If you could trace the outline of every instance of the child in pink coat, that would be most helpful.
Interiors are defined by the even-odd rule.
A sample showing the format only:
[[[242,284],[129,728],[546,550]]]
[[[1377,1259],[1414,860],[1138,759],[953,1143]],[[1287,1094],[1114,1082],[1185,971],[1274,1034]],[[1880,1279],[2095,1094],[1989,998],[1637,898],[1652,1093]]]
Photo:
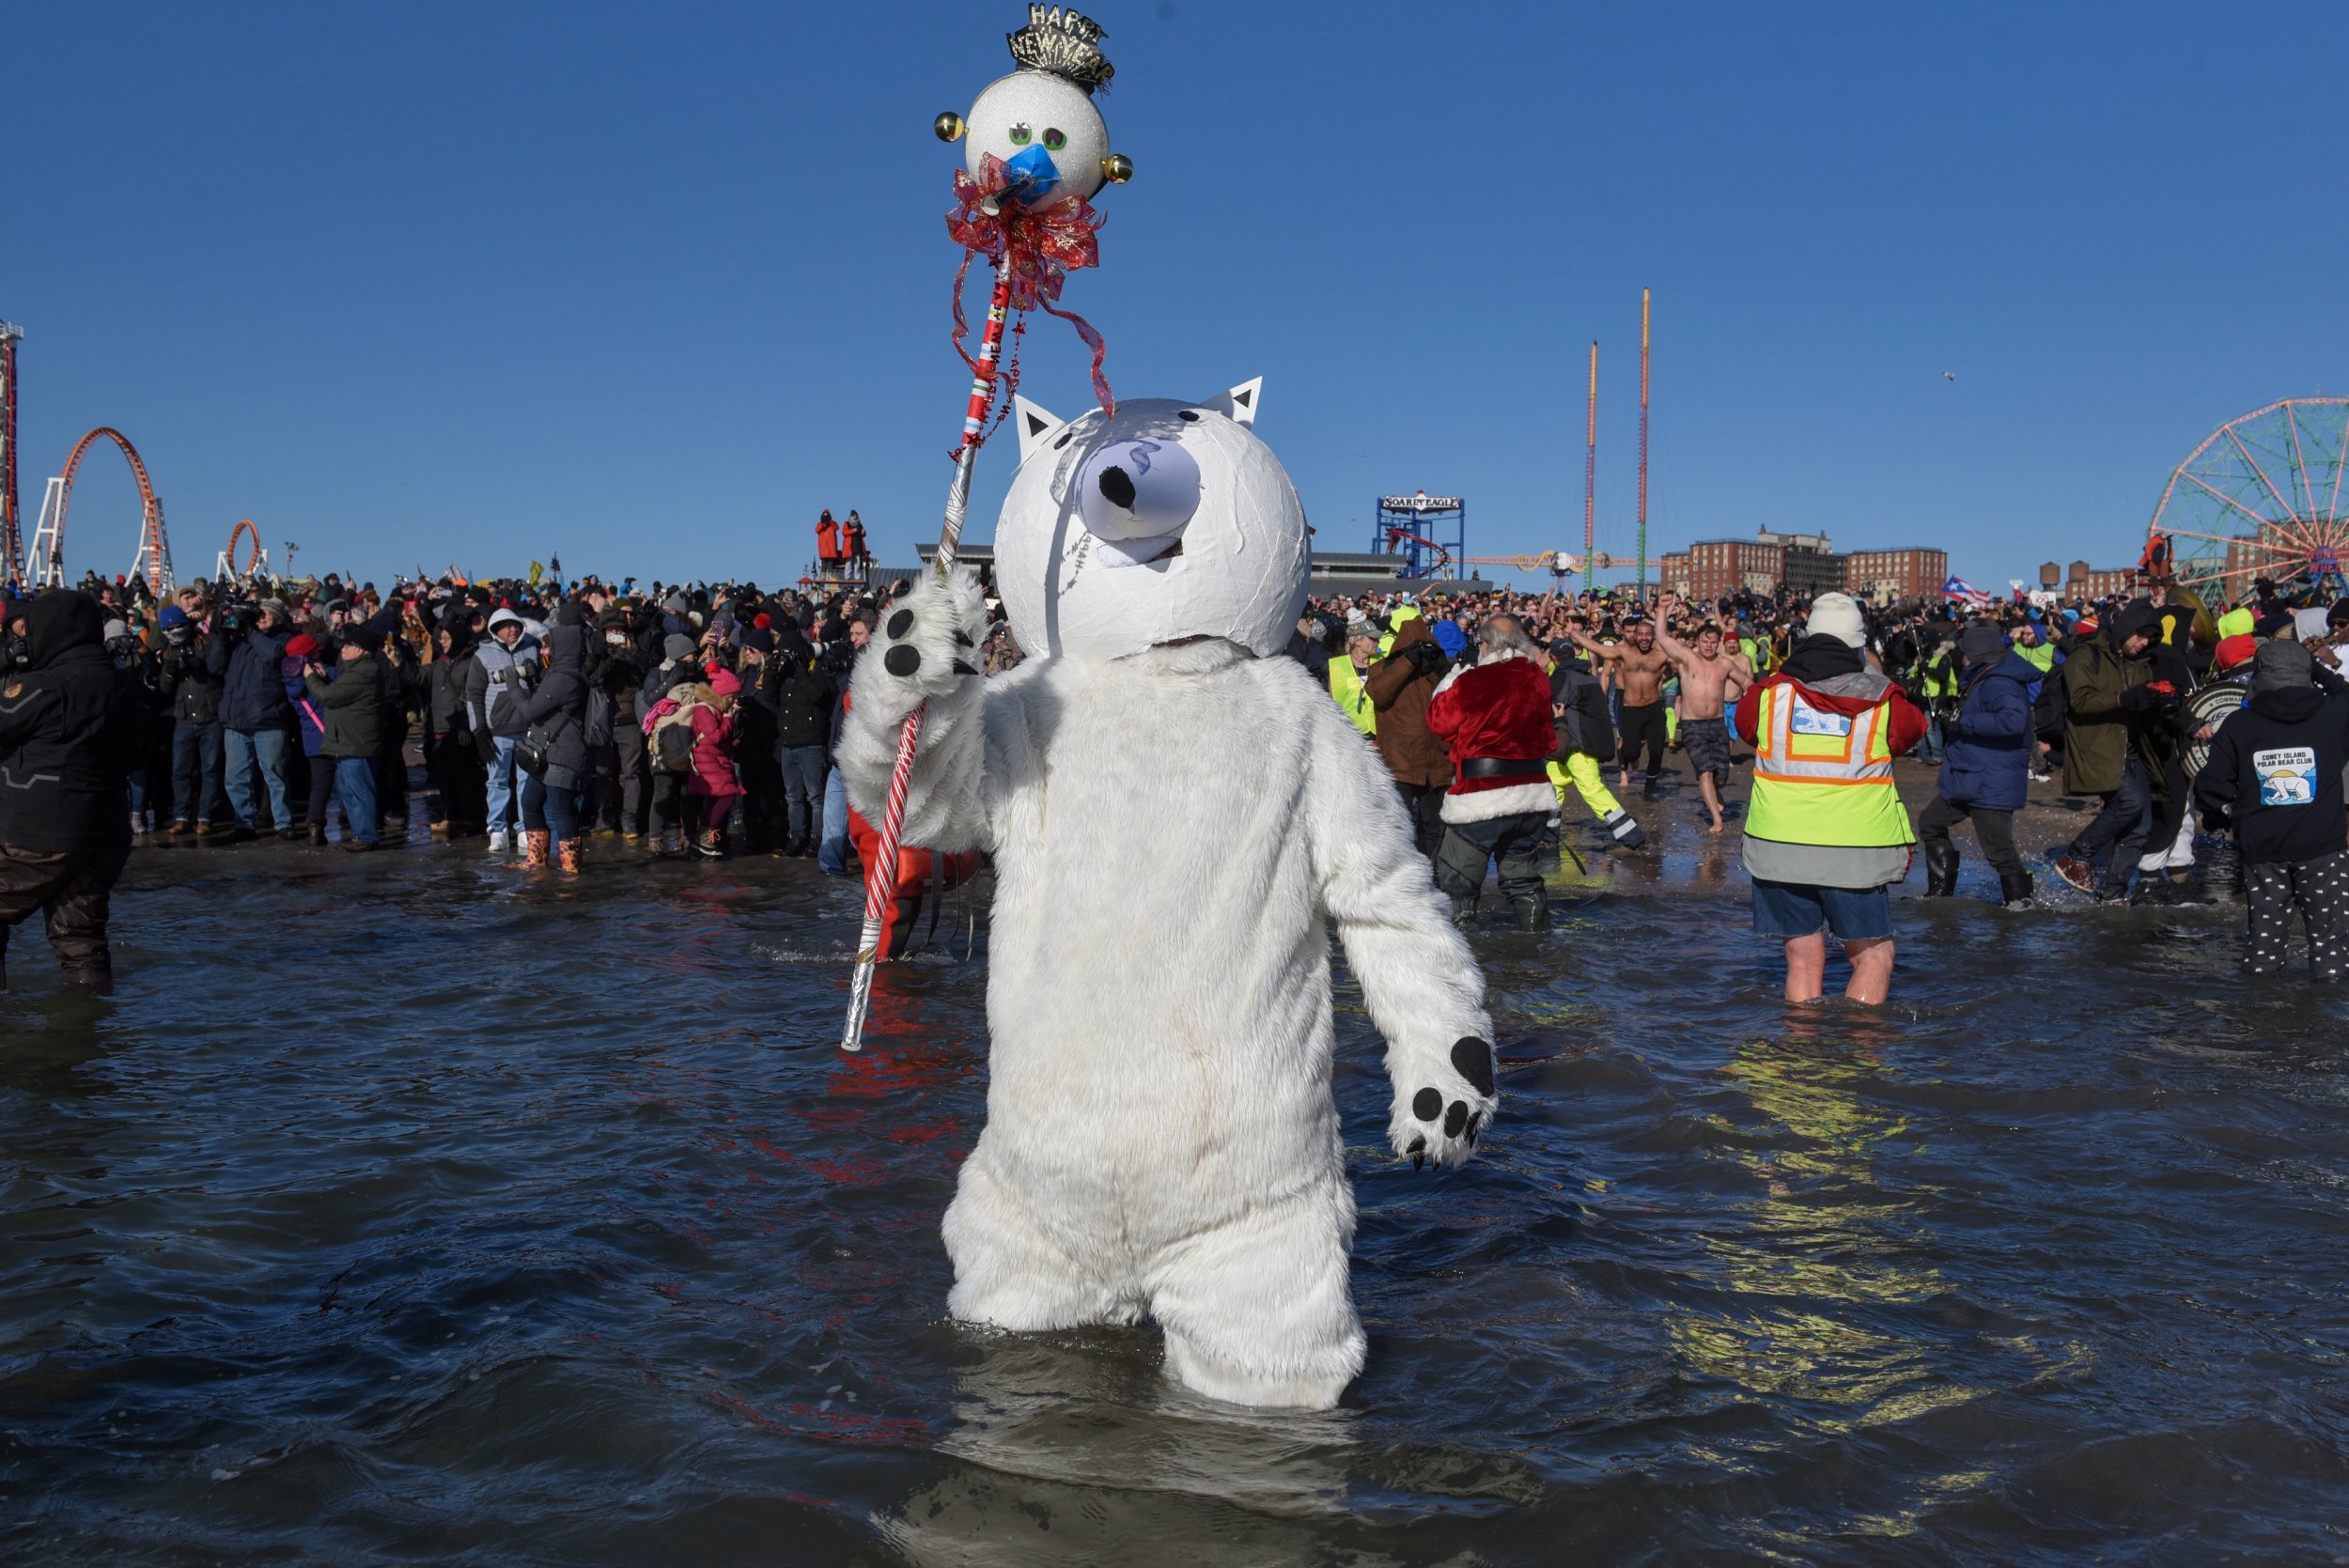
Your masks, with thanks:
[[[745,792],[737,776],[735,757],[736,724],[733,711],[741,691],[740,681],[731,671],[714,669],[704,687],[703,701],[692,709],[690,721],[693,735],[692,766],[684,782],[685,794],[699,800],[701,830],[693,846],[703,858],[723,858],[725,853],[727,823],[736,800]]]

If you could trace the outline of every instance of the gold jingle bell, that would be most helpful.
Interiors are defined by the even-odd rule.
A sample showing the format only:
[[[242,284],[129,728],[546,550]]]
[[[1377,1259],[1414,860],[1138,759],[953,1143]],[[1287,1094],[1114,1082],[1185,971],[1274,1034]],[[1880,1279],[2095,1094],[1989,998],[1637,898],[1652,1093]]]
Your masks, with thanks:
[[[1102,161],[1102,171],[1105,179],[1109,183],[1122,184],[1129,180],[1134,174],[1134,164],[1127,155],[1112,153]]]
[[[958,140],[966,133],[967,126],[961,116],[952,110],[940,113],[934,121],[934,132],[941,142],[952,143]]]

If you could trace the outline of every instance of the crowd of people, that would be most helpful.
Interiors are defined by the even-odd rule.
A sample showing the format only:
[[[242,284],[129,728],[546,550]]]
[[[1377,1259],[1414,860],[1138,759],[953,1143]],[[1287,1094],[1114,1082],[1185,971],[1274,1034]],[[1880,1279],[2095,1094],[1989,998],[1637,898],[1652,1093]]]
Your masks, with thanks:
[[[2049,875],[2102,903],[2164,904],[2237,894],[2248,903],[2252,969],[2281,969],[2295,912],[2320,976],[2342,972],[2349,871],[2341,774],[2349,758],[2349,691],[2334,670],[2349,631],[2349,601],[2294,606],[2265,582],[2223,612],[2173,584],[2089,605],[1864,604],[1842,594],[1730,595],[1701,605],[1641,590],[1418,596],[1396,591],[1311,600],[1289,649],[1380,753],[1455,920],[1471,924],[1489,872],[1520,929],[1542,930],[1569,801],[1579,799],[1601,845],[1638,852],[1648,835],[1615,792],[1655,797],[1681,755],[1713,834],[1727,830],[1735,772],[1751,767],[1742,833],[1758,931],[1785,942],[1790,1001],[1821,995],[1828,934],[1843,943],[1855,1001],[1882,1001],[1892,971],[1889,893],[1921,849],[1928,897],[1954,893],[1961,858],[1952,830],[1968,822],[2009,908],[2031,908],[2043,891],[2015,839],[2030,782],[2062,771],[2065,794],[2095,800],[2096,815],[2049,861]],[[103,983],[105,892],[136,841],[241,844],[266,835],[359,855],[404,840],[418,810],[434,839],[482,841],[490,857],[575,877],[598,837],[672,857],[811,857],[830,875],[849,875],[871,842],[831,760],[853,666],[894,591],[468,580],[197,582],[157,599],[135,578],[0,601],[0,932],[39,908],[70,974]],[[1893,757],[1937,763],[1937,793],[1913,819],[1893,787]],[[999,617],[981,657],[993,675],[1023,657]]]
[[[2154,579],[2129,598],[2061,604],[1931,601],[1875,608],[1840,593],[1727,596],[1703,605],[1638,591],[1439,599],[1380,594],[1319,602],[1300,624],[1295,650],[1387,759],[1457,918],[1470,923],[1488,867],[1523,930],[1548,924],[1544,886],[1571,796],[1616,847],[1640,849],[1645,837],[1603,780],[1657,794],[1672,751],[1684,754],[1712,833],[1726,829],[1726,784],[1741,759],[1753,770],[1742,837],[1757,929],[1786,943],[1788,1000],[1814,1001],[1823,989],[1826,934],[1840,939],[1853,967],[1847,998],[1880,1002],[1892,972],[1890,890],[1923,853],[1926,897],[1953,896],[1962,861],[1952,829],[1969,822],[2007,908],[2035,908],[2042,886],[2016,846],[2015,815],[2060,768],[2065,795],[2097,803],[2087,828],[2048,860],[2050,876],[2101,904],[2170,905],[2239,895],[2248,907],[2253,972],[2283,968],[2295,915],[2316,976],[2340,979],[2349,933],[2349,818],[2344,818],[2341,765],[2349,736],[2349,690],[2336,670],[2349,636],[2349,599],[2282,592],[2263,578],[2233,607],[2211,607],[2193,590]],[[1936,795],[1913,818],[1898,796],[1891,762],[1904,754],[1938,766]]]

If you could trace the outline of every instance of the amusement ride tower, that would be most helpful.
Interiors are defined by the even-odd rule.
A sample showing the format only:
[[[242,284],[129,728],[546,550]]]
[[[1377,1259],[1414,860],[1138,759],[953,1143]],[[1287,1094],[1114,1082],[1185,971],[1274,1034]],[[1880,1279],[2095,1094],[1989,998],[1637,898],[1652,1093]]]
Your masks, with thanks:
[[[17,344],[23,335],[21,328],[0,320],[0,582],[13,579],[21,568],[23,555],[19,515],[17,466]]]

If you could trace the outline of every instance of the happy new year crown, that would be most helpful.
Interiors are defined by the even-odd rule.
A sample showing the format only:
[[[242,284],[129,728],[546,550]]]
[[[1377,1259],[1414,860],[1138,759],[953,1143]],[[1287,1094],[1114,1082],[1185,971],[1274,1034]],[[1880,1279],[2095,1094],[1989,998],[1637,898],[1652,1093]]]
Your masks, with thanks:
[[[1108,85],[1115,70],[1100,51],[1097,41],[1106,36],[1099,24],[1070,8],[1031,3],[1028,25],[1006,36],[1011,54],[1019,67],[1056,73],[1090,93]]]

